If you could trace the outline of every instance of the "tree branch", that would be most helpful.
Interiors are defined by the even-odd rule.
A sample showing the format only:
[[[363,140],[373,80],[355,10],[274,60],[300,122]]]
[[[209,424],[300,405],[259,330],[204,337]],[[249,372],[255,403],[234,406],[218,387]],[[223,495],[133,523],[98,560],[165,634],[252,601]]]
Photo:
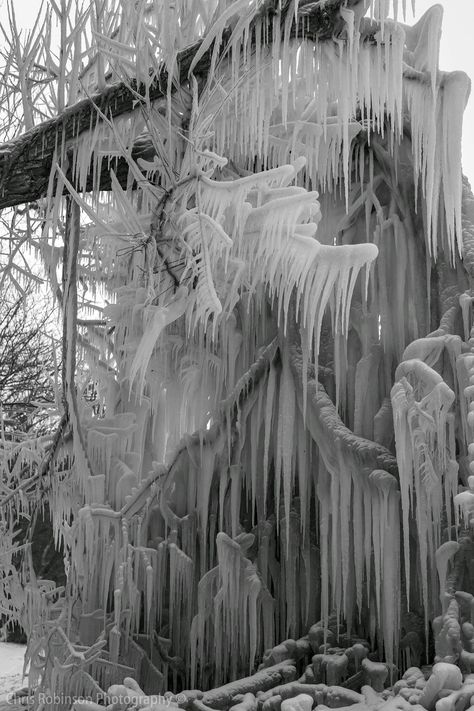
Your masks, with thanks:
[[[60,146],[71,144],[82,133],[89,130],[100,121],[98,110],[111,119],[136,110],[138,95],[153,101],[167,96],[168,71],[164,67],[146,92],[144,86],[132,80],[129,85],[122,83],[116,83],[105,88],[102,92],[66,108],[60,116],[44,122],[17,138],[0,145],[0,209],[40,199],[46,195],[56,149]],[[300,3],[297,22],[293,19],[290,37],[302,36],[313,41],[330,39],[341,31],[344,25],[339,11],[342,4],[352,7],[359,4],[361,0],[318,0],[314,2]],[[276,0],[266,3],[256,16],[250,30],[254,32],[256,21],[268,20],[266,43],[272,44],[272,17],[280,14],[280,28],[284,27],[286,14],[294,11],[294,4],[288,1],[280,11]],[[201,40],[177,53],[177,86],[185,86],[188,82],[188,74],[194,58],[202,44]],[[124,159],[115,159],[111,165],[104,159],[99,182],[100,190],[110,190],[110,167],[114,169],[120,182],[125,186],[128,174],[128,166]],[[205,77],[210,66],[213,49],[212,44],[194,68],[193,75]],[[228,29],[223,36],[221,55],[227,50],[227,43],[231,33]],[[92,188],[92,171],[87,189]],[[143,146],[136,145],[135,152],[143,150]],[[69,172],[68,179],[73,178]]]
[[[377,443],[356,435],[346,427],[340,418],[333,403],[327,394],[322,384],[315,378],[314,374],[310,373],[307,385],[307,406],[312,415],[307,418],[308,429],[319,445],[323,442],[327,444],[324,455],[330,458],[333,465],[337,468],[336,450],[333,443],[338,439],[342,450],[360,464],[369,470],[378,469],[383,469],[392,474],[398,479],[398,468],[396,459],[389,450]],[[302,355],[294,342],[290,349],[290,364],[297,387],[297,396],[299,407],[303,409],[302,393],[303,369]]]

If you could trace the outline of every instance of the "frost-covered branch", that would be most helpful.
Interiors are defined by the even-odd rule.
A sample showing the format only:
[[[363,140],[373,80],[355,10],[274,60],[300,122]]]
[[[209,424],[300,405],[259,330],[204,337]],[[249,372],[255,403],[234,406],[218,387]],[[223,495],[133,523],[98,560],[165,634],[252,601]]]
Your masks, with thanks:
[[[308,409],[311,408],[315,418],[308,418],[308,427],[320,447],[322,442],[326,442],[326,447],[334,453],[334,441],[339,438],[342,449],[355,459],[361,465],[368,468],[369,474],[372,469],[382,469],[398,477],[398,469],[396,459],[389,450],[377,443],[355,435],[349,428],[345,426],[338,414],[336,408],[326,392],[322,384],[313,377],[309,377],[307,387]],[[303,361],[299,349],[293,344],[290,353],[290,363],[298,389],[297,394],[299,405],[303,409],[303,395],[301,383],[303,382]]]
[[[257,672],[253,675],[246,678],[240,679],[205,693],[201,701],[208,707],[216,709],[226,708],[237,694],[254,693],[261,691],[265,691],[285,682],[292,681],[296,676],[296,670],[290,659]]]
[[[61,115],[36,126],[17,138],[0,146],[0,209],[37,200],[46,195],[55,155],[59,145],[70,146],[82,132],[88,131],[99,121],[98,112],[112,119],[134,111],[141,99],[151,102],[166,98],[169,77],[166,68],[162,68],[155,80],[146,88],[136,81],[115,83],[105,87],[102,91],[65,108]],[[355,7],[361,0],[333,0],[324,3],[316,2],[300,3],[298,21],[292,20],[290,36],[305,36],[308,40],[329,39],[341,29],[340,6]],[[178,85],[187,86],[190,69],[204,41],[200,40],[179,52],[176,58]],[[100,190],[110,190],[110,167],[112,167],[122,185],[126,185],[128,174],[127,161],[120,157],[111,164],[104,160],[100,178]],[[280,27],[284,26],[287,13],[294,12],[294,6],[291,2],[278,9],[278,4],[273,1],[264,5],[255,18],[260,20],[280,14]],[[210,67],[214,46],[214,42],[202,54],[193,69],[193,75],[205,77]],[[221,46],[223,51],[232,33],[230,29],[223,32]],[[143,139],[134,152],[139,156],[143,148]],[[266,42],[272,42],[271,25]],[[92,169],[90,175],[90,189],[92,189]],[[73,178],[70,171],[67,179]]]
[[[58,449],[64,441],[65,435],[65,431],[67,424],[67,419],[64,414],[60,420],[53,436],[51,444],[47,450],[40,468],[38,472],[26,479],[22,478],[18,486],[10,491],[1,498],[0,505],[3,509],[13,499],[40,482],[49,474]],[[24,475],[27,471],[26,468],[23,471]]]

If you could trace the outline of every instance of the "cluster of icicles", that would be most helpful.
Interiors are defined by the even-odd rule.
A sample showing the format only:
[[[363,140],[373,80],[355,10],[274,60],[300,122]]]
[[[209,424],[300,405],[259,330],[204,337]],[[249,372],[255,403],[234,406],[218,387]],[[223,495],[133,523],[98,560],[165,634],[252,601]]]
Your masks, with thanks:
[[[252,672],[257,657],[283,637],[297,638],[318,617],[327,631],[332,613],[345,620],[347,637],[363,629],[366,637],[382,649],[389,665],[397,661],[400,620],[400,503],[403,515],[407,579],[415,568],[421,570],[421,591],[427,618],[435,610],[436,570],[444,587],[446,575],[436,551],[441,542],[441,510],[457,493],[457,465],[453,459],[453,421],[449,411],[455,396],[438,371],[463,391],[458,375],[471,357],[458,337],[437,336],[413,342],[406,350],[392,394],[400,483],[387,471],[359,466],[356,436],[348,447],[342,438],[328,441],[336,412],[318,413],[310,388],[303,422],[303,391],[291,368],[291,352],[281,351],[279,365],[272,350],[265,371],[258,383],[236,383],[235,396],[246,395],[238,414],[238,436],[222,427],[212,427],[196,437],[185,439],[180,452],[169,468],[150,462],[155,429],[154,404],[149,397],[129,398],[126,383],[117,397],[121,411],[106,419],[83,419],[91,470],[102,472],[84,480],[85,502],[64,538],[71,552],[69,584],[81,594],[81,611],[75,634],[82,644],[92,645],[106,633],[108,652],[78,665],[101,684],[112,661],[121,679],[133,666],[123,653],[141,634],[166,629],[148,673],[158,691],[164,688],[171,673],[181,685],[201,688]],[[406,527],[409,517],[417,521],[419,548],[411,564]],[[251,533],[244,530],[239,515],[246,500]],[[113,600],[111,613],[101,607],[106,599]],[[442,371],[447,362],[458,366],[450,373]],[[407,598],[413,600],[415,585],[407,588]],[[458,494],[455,502],[462,507],[466,495]],[[202,661],[212,660],[211,669]]]
[[[187,346],[187,371],[175,367],[176,355],[186,344],[183,335],[199,322],[205,332],[210,318],[204,298],[194,304],[184,288],[156,307],[144,288],[121,287],[117,304],[106,309],[115,333],[117,378],[104,367],[98,371],[99,392],[104,394],[108,412],[117,413],[101,419],[82,417],[89,469],[75,472],[78,487],[83,493],[85,505],[76,512],[73,526],[62,533],[70,553],[69,584],[81,591],[82,613],[77,636],[92,642],[107,618],[109,660],[119,666],[129,636],[166,627],[174,655],[190,670],[187,674],[171,669],[183,681],[210,683],[202,659],[220,660],[211,673],[218,681],[252,669],[257,654],[274,643],[281,631],[296,634],[317,612],[318,560],[310,534],[311,458],[318,456],[310,438],[303,434],[299,465],[301,514],[291,510],[295,464],[293,457],[297,430],[305,431],[301,415],[297,415],[295,386],[285,357],[282,370],[274,364],[274,348],[258,387],[246,398],[238,417],[239,440],[236,444],[232,411],[249,384],[237,382],[224,415],[228,427],[204,430],[208,418],[218,419],[215,407],[234,383],[236,372],[244,372],[258,356],[258,343],[248,347],[262,301],[248,312],[247,334],[238,332],[234,318],[223,318],[221,310],[213,312],[212,333],[218,345],[209,351],[199,339]],[[240,261],[251,266],[245,274],[252,291],[265,285],[282,310],[280,329],[283,334],[292,291],[307,333],[306,354],[318,343],[324,305],[331,301],[335,328],[347,323],[349,304],[359,270],[376,254],[373,245],[324,247],[308,236],[317,227],[307,221],[318,207],[314,194],[286,185],[302,165],[286,166],[223,184],[202,177],[199,185],[201,214],[226,247],[226,231],[235,218],[235,227],[227,239]],[[161,463],[167,461],[184,432],[200,431],[196,443],[184,438],[185,462],[166,471]],[[247,495],[251,497],[250,517],[261,531],[241,535],[240,508]],[[208,243],[209,278],[231,257]],[[306,583],[304,599],[297,593],[296,580],[304,561],[298,562],[300,548],[304,551]],[[279,576],[274,576],[275,557],[271,551],[282,528]],[[252,563],[244,554],[258,539],[259,564]],[[169,675],[166,656],[154,672],[160,679]],[[367,530],[366,555],[370,561],[371,543],[378,531]],[[170,323],[173,348],[160,335]],[[106,599],[113,599],[113,612],[110,617],[101,606]],[[384,508],[379,495],[374,496],[374,511]],[[269,325],[260,332],[263,342],[272,333]],[[276,503],[266,508],[274,485]],[[224,652],[229,645],[237,651],[231,659]],[[191,232],[190,241],[208,238]],[[266,443],[259,453],[259,437]],[[252,436],[245,434],[252,422]],[[258,250],[252,249],[258,234]],[[191,226],[196,214],[189,212]]]
[[[51,682],[56,690],[86,694],[86,675],[105,689],[110,683],[110,662],[115,662],[113,679],[124,684],[107,689],[111,698],[122,695],[148,706],[153,702],[127,676],[145,667],[138,649],[123,662],[121,646],[135,644],[127,635],[165,627],[169,632],[156,648],[154,664],[147,663],[147,678],[154,692],[165,691],[170,672],[191,688],[213,685],[253,672],[255,660],[265,648],[264,666],[272,670],[308,653],[308,645],[319,650],[298,686],[278,687],[259,699],[268,709],[279,708],[284,698],[301,709],[298,694],[309,694],[308,708],[329,702],[330,685],[341,683],[360,669],[376,692],[382,692],[397,654],[400,607],[399,522],[400,494],[396,479],[386,471],[373,469],[366,480],[345,448],[336,445],[336,468],[321,441],[321,448],[305,433],[296,448],[297,460],[280,466],[282,495],[292,497],[288,513],[283,500],[279,515],[265,519],[266,495],[257,472],[266,458],[274,460],[276,471],[281,444],[295,451],[290,434],[284,434],[288,414],[293,418],[294,436],[301,438],[305,430],[288,361],[284,355],[281,369],[273,364],[240,414],[239,448],[247,453],[245,459],[229,467],[225,432],[188,440],[182,462],[169,470],[159,467],[141,483],[130,468],[137,470],[136,448],[151,416],[148,403],[125,416],[89,423],[87,440],[90,462],[103,465],[115,496],[113,511],[96,500],[81,509],[70,544],[73,553],[72,582],[76,580],[83,597],[77,638],[96,654],[78,664],[72,687],[67,657],[57,666]],[[402,512],[414,500],[434,512],[455,494],[446,412],[455,396],[435,369],[450,361],[453,351],[459,372],[469,362],[470,352],[461,353],[461,339],[440,335],[410,344],[392,392],[396,437],[404,436],[404,456],[399,459]],[[458,669],[451,671],[452,664],[438,664],[428,685],[421,671],[410,668],[393,690],[409,702],[430,709],[444,688],[443,708],[450,709],[470,694]],[[420,546],[414,566],[422,570],[421,590],[428,610],[434,609],[433,591],[438,588],[424,581],[437,570],[443,593],[449,561],[460,545],[454,541],[440,545],[440,518],[416,516]],[[371,612],[367,637],[384,646],[387,665],[367,660],[367,643],[358,642],[350,621]],[[437,650],[442,660],[457,661],[457,655],[449,656],[446,644],[453,646],[452,605],[443,604],[445,616],[437,622]],[[241,528],[238,514],[241,496],[252,499],[251,510],[260,522],[247,534]],[[376,707],[386,699],[369,692],[340,691],[348,705],[359,703]],[[319,561],[311,538],[310,503],[313,487],[319,528]],[[329,609],[347,620],[343,638],[357,640],[341,654],[342,637],[333,632],[335,622]],[[268,436],[265,425],[278,434],[271,453],[255,451]],[[310,401],[305,410],[309,429],[314,433],[318,427]],[[191,662],[190,677],[182,678],[175,658]],[[323,619],[304,638],[294,642],[321,611]],[[113,592],[113,615],[97,606]],[[105,626],[108,631],[108,653],[97,642]],[[174,512],[187,494],[187,515],[179,516]],[[199,662],[212,658],[214,667],[206,672]],[[218,504],[211,496],[211,481],[218,485]],[[268,424],[261,416],[274,398]],[[279,539],[281,569],[272,549]],[[404,503],[404,489],[417,489]],[[277,638],[291,637],[279,647],[273,647]],[[280,484],[273,481],[278,507]],[[144,599],[143,620],[136,601]],[[463,493],[453,500],[465,507]],[[200,579],[196,590],[196,568],[200,566]],[[274,537],[278,524],[281,529],[280,539]],[[297,477],[299,498],[294,498]],[[346,585],[355,576],[355,587]]]
[[[195,135],[208,135],[208,147],[239,165],[254,170],[257,161],[261,167],[279,167],[301,156],[307,157],[306,185],[328,192],[344,191],[347,207],[353,180],[364,182],[365,162],[362,148],[367,136],[386,141],[395,158],[407,124],[410,130],[414,184],[421,186],[421,195],[426,206],[426,241],[430,254],[435,255],[439,245],[452,256],[461,246],[461,143],[462,115],[470,90],[469,78],[462,72],[440,73],[438,63],[442,8],[433,6],[413,28],[388,18],[392,3],[371,2],[373,24],[364,16],[365,3],[340,8],[340,39],[312,42],[303,38],[291,39],[292,24],[286,21],[283,35],[278,28],[281,16],[255,17],[250,7],[236,22],[225,56],[212,60],[207,84],[200,97],[194,122]],[[92,162],[94,166],[94,191],[97,196],[102,164],[119,151],[127,154],[130,165],[133,145],[150,130],[139,111],[118,117],[113,126],[101,121],[66,146],[76,182],[85,191]],[[170,165],[179,163],[183,146],[179,135],[168,131],[163,102],[157,101],[148,110],[157,113],[155,130],[167,136],[164,150]],[[219,39],[232,14],[228,9],[214,26],[192,64],[191,70],[215,38]],[[189,110],[185,99],[179,95],[169,98],[174,112],[181,115]],[[156,171],[159,165],[138,159],[133,178],[139,178],[142,169]],[[269,31],[273,39],[270,45],[265,42]],[[290,18],[297,10],[298,2],[296,8],[287,10]],[[176,68],[175,52],[170,63]],[[164,48],[156,47],[159,56]]]
[[[469,78],[461,72],[440,74],[438,70],[439,45],[442,11],[439,6],[432,7],[415,26],[410,27],[386,18],[390,3],[378,4],[377,29],[363,17],[362,4],[341,9],[342,37],[338,42],[290,41],[290,23],[286,24],[282,38],[277,28],[278,14],[273,19],[271,47],[265,44],[266,20],[256,20],[255,34],[245,31],[249,21],[244,17],[233,31],[229,64],[221,64],[217,76],[217,88],[212,84],[203,101],[205,113],[213,115],[214,145],[217,152],[230,157],[239,164],[253,166],[255,154],[263,165],[280,165],[296,155],[308,156],[307,183],[326,191],[344,190],[347,204],[353,176],[350,166],[358,168],[360,142],[353,139],[364,132],[385,138],[395,153],[408,117],[412,139],[413,166],[415,185],[421,184],[426,210],[426,242],[431,255],[437,253],[438,243],[452,254],[461,246],[461,204],[460,141],[462,125],[461,117],[470,91]],[[363,183],[364,161],[360,160],[360,179]],[[255,47],[251,52],[249,43],[255,39]]]
[[[130,677],[137,668],[156,692],[169,685],[206,687],[253,671],[256,660],[280,639],[300,637],[317,618],[326,632],[333,612],[352,631],[363,634],[390,664],[397,662],[401,607],[401,559],[404,563],[408,607],[423,602],[426,625],[437,605],[437,549],[441,543],[441,514],[446,508],[449,528],[453,497],[470,521],[471,491],[458,493],[452,404],[460,396],[464,442],[473,442],[470,404],[470,359],[460,338],[440,335],[406,344],[422,326],[420,298],[404,298],[417,290],[415,271],[409,269],[414,230],[392,209],[387,215],[377,202],[373,160],[354,138],[362,131],[386,139],[395,155],[402,134],[405,108],[410,114],[415,184],[420,180],[426,208],[426,241],[434,253],[439,242],[452,255],[460,239],[460,121],[468,87],[464,76],[437,76],[437,9],[412,30],[385,19],[385,3],[377,3],[382,17],[374,41],[361,42],[362,18],[344,8],[347,39],[316,44],[295,42],[275,31],[272,49],[263,48],[264,27],[257,31],[255,52],[247,51],[245,25],[235,32],[231,63],[218,81],[236,87],[223,102],[217,88],[200,98],[201,132],[216,118],[210,144],[177,167],[178,185],[170,189],[164,236],[179,243],[173,256],[184,262],[180,285],[171,296],[165,265],[155,274],[157,255],[147,235],[157,199],[143,186],[141,209],[112,177],[113,227],[101,220],[70,186],[72,194],[97,222],[85,236],[94,266],[117,299],[105,311],[110,332],[106,338],[91,327],[81,343],[107,414],[100,419],[84,409],[81,418],[87,468],[75,467],[71,481],[52,475],[50,501],[57,541],[65,544],[69,560],[67,600],[62,612],[50,590],[28,608],[41,616],[41,626],[27,620],[33,666],[52,689],[87,694],[91,686]],[[361,181],[359,208],[366,215],[361,236],[359,215],[340,232],[357,231],[354,241],[335,246],[336,232],[329,230],[314,240],[321,212],[316,193],[294,184],[300,171],[309,184],[353,198],[351,180]],[[119,137],[125,152],[143,127],[133,116],[123,118],[117,131],[101,124],[75,142],[72,169],[84,188],[91,160],[97,166]],[[349,431],[312,374],[326,320],[335,332],[336,401],[341,411],[351,411],[355,434]],[[399,475],[385,444],[392,425],[390,404],[374,386],[365,412],[361,404],[374,362],[389,380],[393,363],[401,361],[391,395]],[[232,180],[216,180],[213,170],[226,164],[209,147],[253,168],[256,154],[268,170]],[[352,316],[365,349],[357,362],[345,339]],[[48,640],[46,614],[68,632]],[[349,362],[358,370],[353,395],[344,384]],[[416,520],[417,556],[410,555],[409,524]],[[125,256],[110,246],[118,236],[129,249]],[[14,590],[5,587],[3,601],[11,608]],[[367,313],[365,297],[370,270],[369,292],[373,313]],[[170,137],[170,163],[180,153]],[[296,343],[291,337],[295,320],[302,333]],[[390,260],[395,255],[402,261],[394,276]],[[375,315],[382,320],[382,355]],[[140,236],[142,249],[122,235]],[[54,646],[56,659],[43,653],[46,645]],[[403,557],[400,550],[400,506],[402,513]],[[395,311],[390,301],[398,293],[400,305]],[[446,219],[435,211],[441,201]]]

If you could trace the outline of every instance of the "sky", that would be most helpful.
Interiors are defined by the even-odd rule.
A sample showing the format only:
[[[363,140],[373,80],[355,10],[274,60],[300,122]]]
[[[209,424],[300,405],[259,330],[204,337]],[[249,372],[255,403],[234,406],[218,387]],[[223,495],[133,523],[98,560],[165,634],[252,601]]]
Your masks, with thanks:
[[[444,9],[443,33],[441,42],[440,69],[448,71],[463,70],[474,80],[474,0],[446,0],[436,3],[431,0],[415,0],[416,15],[412,15],[411,8],[407,13],[406,23],[411,24],[423,14],[427,9],[435,4],[441,4]],[[474,188],[474,96],[470,97],[464,116],[463,145],[463,169]],[[14,0],[15,11],[18,25],[28,28],[32,24],[41,0]],[[0,20],[4,21],[6,17],[6,0],[0,0]],[[407,6],[411,6],[411,0],[406,0]]]

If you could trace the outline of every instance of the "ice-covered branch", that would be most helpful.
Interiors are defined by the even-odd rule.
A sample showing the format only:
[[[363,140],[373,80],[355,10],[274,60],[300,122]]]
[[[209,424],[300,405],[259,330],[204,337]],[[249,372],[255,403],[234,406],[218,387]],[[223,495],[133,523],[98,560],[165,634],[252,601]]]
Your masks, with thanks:
[[[135,110],[140,103],[140,97],[151,102],[167,97],[168,73],[164,67],[160,73],[147,89],[135,81],[115,83],[105,87],[102,91],[65,108],[64,112],[59,116],[44,122],[9,142],[0,145],[0,209],[37,200],[46,195],[55,154],[60,145],[68,147],[82,133],[89,130],[100,122],[99,113],[113,119]],[[324,3],[300,3],[297,23],[293,18],[290,36],[305,36],[308,40],[327,39],[333,36],[341,24],[340,8],[343,4],[352,7],[359,4],[360,0],[331,0]],[[186,87],[190,69],[204,41],[200,40],[179,52],[176,59],[178,84]],[[280,26],[284,26],[287,13],[294,12],[294,3],[287,3],[279,10],[278,3],[272,2],[265,4],[256,16],[261,21],[280,13]],[[214,46],[214,42],[202,54],[193,69],[193,75],[205,77],[210,67]],[[127,161],[121,158],[114,160],[112,166],[120,182],[125,185],[127,181],[128,171]],[[110,190],[110,164],[104,160],[100,178],[100,190]],[[231,33],[231,29],[224,31],[221,46],[223,52]],[[139,157],[146,148],[142,141],[135,146],[135,154]],[[271,26],[266,38],[269,44],[272,40]],[[90,178],[92,190],[92,169]]]
[[[398,470],[396,460],[389,450],[377,443],[358,436],[345,426],[338,414],[336,408],[323,387],[314,377],[309,377],[307,387],[307,405],[312,414],[308,416],[308,428],[320,447],[320,442],[326,442],[326,447],[335,454],[333,444],[335,440],[339,439],[342,449],[359,462],[360,466],[367,467],[369,473],[373,469],[382,469],[398,477]],[[303,393],[301,384],[303,380],[303,360],[300,352],[294,344],[290,352],[290,362],[295,381],[298,387],[297,395],[301,410],[303,407]]]
[[[253,675],[230,683],[207,692],[203,696],[202,703],[211,708],[217,709],[226,708],[237,694],[254,693],[258,691],[265,691],[284,682],[293,680],[296,676],[296,669],[292,664],[290,659],[257,672]]]

